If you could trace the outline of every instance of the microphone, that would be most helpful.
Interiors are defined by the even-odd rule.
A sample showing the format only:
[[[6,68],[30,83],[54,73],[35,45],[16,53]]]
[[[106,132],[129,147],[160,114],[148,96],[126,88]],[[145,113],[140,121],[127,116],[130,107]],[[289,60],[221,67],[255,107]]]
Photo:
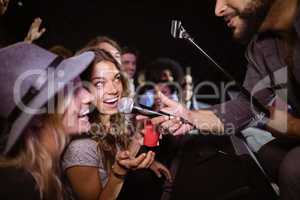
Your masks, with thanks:
[[[129,114],[130,113],[136,113],[144,115],[151,117],[166,116],[167,116],[171,117],[172,116],[168,113],[161,111],[154,111],[149,108],[144,108],[134,105],[134,101],[133,98],[128,97],[124,97],[120,99],[118,103],[118,111],[121,113]]]

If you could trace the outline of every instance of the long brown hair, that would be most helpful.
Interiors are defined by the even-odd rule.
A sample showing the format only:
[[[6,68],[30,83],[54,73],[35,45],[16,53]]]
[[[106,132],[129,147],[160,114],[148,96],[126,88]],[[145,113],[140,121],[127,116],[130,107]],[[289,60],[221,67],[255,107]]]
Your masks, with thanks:
[[[127,149],[130,141],[131,132],[127,125],[125,116],[119,113],[110,116],[110,122],[111,126],[108,131],[101,122],[101,114],[95,109],[91,117],[92,128],[90,132],[91,138],[98,143],[98,149],[102,156],[103,154],[103,161],[105,169],[109,171],[111,167],[115,161],[115,156],[118,150],[118,148],[123,149]],[[113,63],[116,67],[121,73],[121,80],[123,87],[123,91],[122,96],[129,96],[128,80],[122,72],[120,68],[120,64],[114,59],[112,55],[104,50],[97,48],[91,47],[81,50],[80,53],[84,51],[93,51],[95,54],[95,58],[92,64],[88,68],[82,75],[82,79],[85,80],[90,81],[91,74],[94,66],[98,63],[102,61],[107,61]],[[97,125],[95,130],[93,125]]]

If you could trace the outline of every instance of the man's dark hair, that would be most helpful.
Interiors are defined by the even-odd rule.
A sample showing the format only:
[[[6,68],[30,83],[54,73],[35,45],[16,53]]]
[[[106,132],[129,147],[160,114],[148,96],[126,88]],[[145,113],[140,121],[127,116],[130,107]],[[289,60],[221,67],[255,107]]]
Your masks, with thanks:
[[[122,55],[127,54],[127,53],[132,54],[136,56],[136,59],[140,58],[139,57],[139,52],[136,48],[128,46],[124,46],[126,47],[123,47],[121,53]]]
[[[155,83],[159,83],[162,82],[161,77],[163,70],[170,70],[174,79],[174,81],[180,84],[183,82],[184,76],[184,72],[182,66],[176,61],[172,59],[168,58],[158,58],[148,65],[147,64],[145,75],[146,81],[150,81]]]

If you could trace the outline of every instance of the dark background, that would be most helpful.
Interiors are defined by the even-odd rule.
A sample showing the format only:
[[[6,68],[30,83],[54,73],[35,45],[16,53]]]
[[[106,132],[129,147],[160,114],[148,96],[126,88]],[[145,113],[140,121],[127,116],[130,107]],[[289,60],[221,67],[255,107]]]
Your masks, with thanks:
[[[158,57],[169,57],[178,61],[183,67],[191,66],[193,78],[197,82],[207,80],[218,83],[226,78],[203,56],[187,41],[173,39],[170,33],[171,19],[178,19],[182,21],[184,27],[201,47],[211,56],[232,74],[238,80],[242,82],[245,70],[244,47],[238,44],[232,40],[231,35],[222,20],[214,16],[214,0],[203,0],[192,3],[188,1],[158,1],[154,0],[145,2],[141,1],[118,1],[90,0],[21,0],[19,1],[11,0],[7,13],[1,17],[1,32],[2,44],[9,44],[18,41],[23,40],[26,35],[30,25],[35,17],[41,17],[43,21],[42,25],[47,28],[46,33],[35,43],[45,48],[49,48],[54,45],[60,44],[74,51],[78,50],[92,38],[98,35],[107,35],[113,38],[119,42],[121,46],[128,45],[136,47],[141,52],[141,57],[139,67],[142,69],[145,64]],[[18,5],[21,2],[23,6]]]

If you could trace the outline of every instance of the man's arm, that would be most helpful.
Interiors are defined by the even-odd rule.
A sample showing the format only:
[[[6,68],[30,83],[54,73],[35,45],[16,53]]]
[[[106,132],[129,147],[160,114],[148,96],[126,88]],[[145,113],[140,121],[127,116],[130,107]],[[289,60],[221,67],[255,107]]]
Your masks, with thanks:
[[[254,116],[254,111],[251,105],[251,100],[246,98],[243,94],[240,94],[237,99],[213,106],[208,110],[204,110],[190,111],[178,103],[170,100],[160,94],[162,102],[167,106],[161,110],[180,118],[176,118],[170,119],[163,117],[155,118],[151,121],[155,124],[160,124],[163,128],[167,129],[175,135],[183,134],[195,127],[203,132],[206,132],[218,134],[233,134],[248,124]],[[249,64],[244,83],[244,87],[251,93],[254,87],[255,89],[258,84],[262,90],[256,93],[255,96],[262,105],[267,105],[274,96],[271,90],[266,87],[265,82],[261,81],[262,77],[253,66]],[[181,118],[185,120],[186,123],[179,119]]]

